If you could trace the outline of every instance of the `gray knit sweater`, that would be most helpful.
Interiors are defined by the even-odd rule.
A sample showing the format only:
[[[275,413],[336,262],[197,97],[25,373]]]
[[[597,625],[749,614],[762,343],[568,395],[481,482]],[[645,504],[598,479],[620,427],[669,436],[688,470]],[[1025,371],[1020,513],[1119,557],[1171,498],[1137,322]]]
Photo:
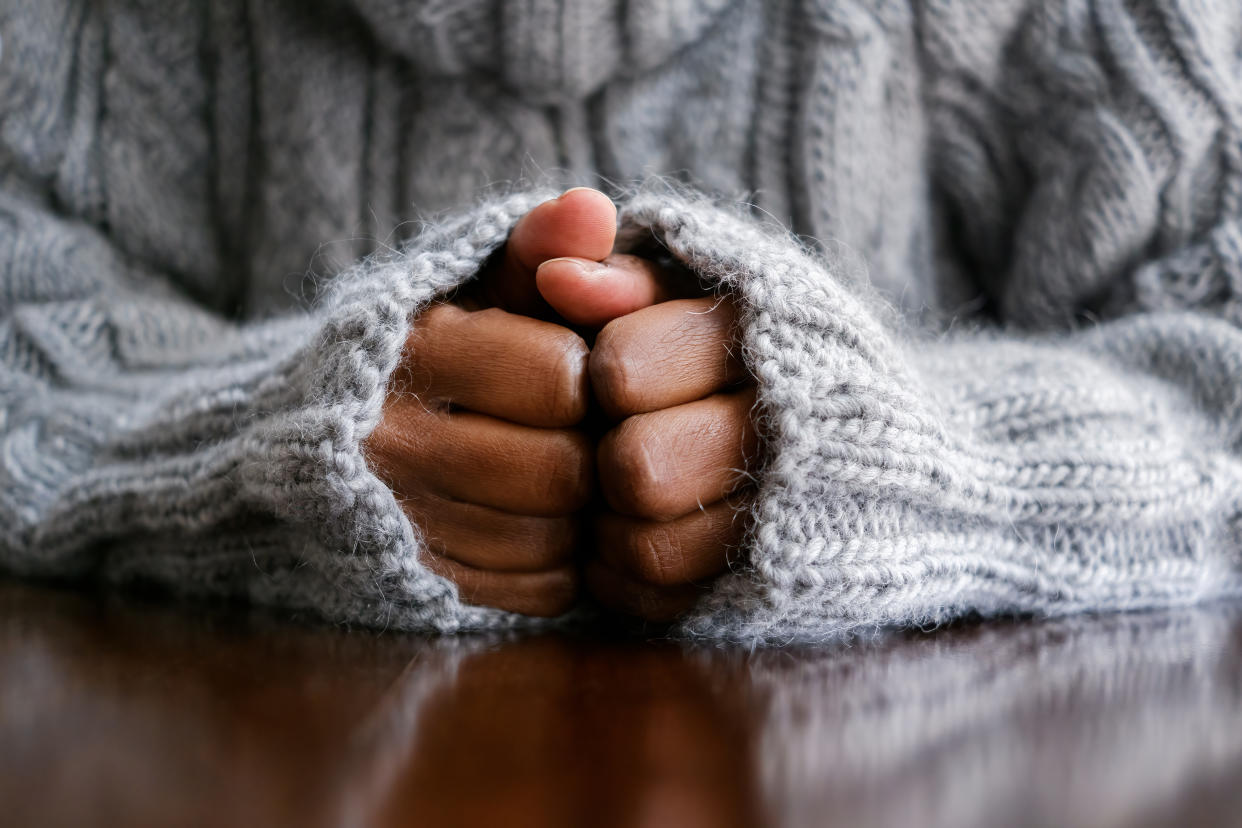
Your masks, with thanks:
[[[687,188],[639,187],[620,199],[623,244],[659,244],[705,279],[737,296],[745,357],[758,380],[766,451],[746,553],[679,625],[683,634],[753,641],[811,640],[875,625],[935,623],[965,613],[1058,613],[1191,602],[1242,593],[1242,6],[1233,0],[775,0],[213,0],[0,0],[0,568],[17,574],[152,584],[183,594],[240,597],[349,623],[447,631],[523,623],[520,617],[464,605],[452,585],[423,568],[419,533],[365,463],[358,444],[373,427],[412,314],[477,273],[519,216],[546,194],[513,182],[555,169],[572,183],[632,182],[653,174],[683,179]]]

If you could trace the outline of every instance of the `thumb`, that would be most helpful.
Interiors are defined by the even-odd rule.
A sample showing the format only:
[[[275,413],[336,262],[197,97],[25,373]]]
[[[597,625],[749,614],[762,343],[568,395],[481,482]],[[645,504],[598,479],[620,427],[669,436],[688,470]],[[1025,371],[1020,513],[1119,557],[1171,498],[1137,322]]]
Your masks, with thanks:
[[[537,270],[536,285],[543,299],[559,314],[572,324],[588,327],[602,327],[612,320],[652,305],[680,297],[696,295],[705,291],[692,289],[685,273],[666,268],[648,259],[626,254],[614,254],[599,262],[569,257],[556,258],[543,262]]]
[[[616,208],[608,197],[598,190],[582,187],[569,190],[557,198],[542,203],[521,218],[511,232],[498,267],[486,276],[486,294],[501,308],[512,313],[541,317],[549,316],[549,308],[536,287],[536,271],[544,261],[559,257],[572,257],[590,261],[601,261],[611,252],[616,236]]]

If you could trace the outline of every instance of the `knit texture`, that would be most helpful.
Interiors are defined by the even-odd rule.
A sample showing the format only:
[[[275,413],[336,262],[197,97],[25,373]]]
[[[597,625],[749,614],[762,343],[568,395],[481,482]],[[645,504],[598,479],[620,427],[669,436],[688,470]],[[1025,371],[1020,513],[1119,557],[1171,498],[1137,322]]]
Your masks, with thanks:
[[[819,0],[709,2],[340,0],[307,6],[282,0],[100,4],[76,0],[30,0],[0,7],[0,567],[24,575],[151,583],[183,594],[237,596],[356,624],[445,631],[534,623],[461,603],[453,586],[422,568],[420,535],[366,465],[358,445],[376,424],[388,379],[417,311],[476,275],[522,214],[552,191],[512,185],[481,198],[485,187],[540,169],[586,185],[672,174],[692,187],[645,187],[619,197],[622,246],[643,251],[656,244],[740,304],[743,353],[758,382],[764,450],[752,531],[734,566],[678,625],[684,635],[756,641],[813,640],[886,624],[933,624],[967,613],[1053,613],[1185,603],[1242,593],[1238,530],[1242,263],[1242,10],[1232,3],[1005,0],[997,3]],[[748,194],[754,210],[697,192]]]

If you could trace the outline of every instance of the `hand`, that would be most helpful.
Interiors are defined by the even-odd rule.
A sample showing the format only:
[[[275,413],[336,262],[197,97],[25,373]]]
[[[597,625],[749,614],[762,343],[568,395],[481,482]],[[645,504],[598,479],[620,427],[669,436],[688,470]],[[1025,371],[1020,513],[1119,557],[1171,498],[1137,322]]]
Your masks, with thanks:
[[[752,412],[755,401],[754,385],[735,348],[736,309],[728,297],[667,298],[679,294],[676,279],[649,262],[627,262],[625,268],[546,262],[538,271],[538,284],[546,300],[563,315],[585,323],[606,322],[590,354],[590,381],[596,400],[617,425],[604,437],[598,448],[598,475],[608,507],[594,521],[595,556],[586,567],[587,584],[594,595],[611,608],[654,621],[666,621],[687,610],[702,593],[702,583],[727,570],[729,553],[741,543],[750,495],[746,472],[759,450]]]
[[[386,400],[381,421],[365,445],[374,472],[394,491],[411,521],[421,530],[430,554],[427,566],[458,584],[463,601],[538,616],[555,616],[567,610],[576,599],[578,575],[572,557],[580,532],[578,512],[592,496],[594,445],[577,427],[588,409],[588,347],[578,333],[547,320],[553,314],[534,287],[537,265],[555,256],[574,256],[590,262],[607,257],[614,242],[616,215],[612,202],[596,191],[574,190],[535,208],[518,223],[496,265],[453,302],[434,305],[417,317]]]

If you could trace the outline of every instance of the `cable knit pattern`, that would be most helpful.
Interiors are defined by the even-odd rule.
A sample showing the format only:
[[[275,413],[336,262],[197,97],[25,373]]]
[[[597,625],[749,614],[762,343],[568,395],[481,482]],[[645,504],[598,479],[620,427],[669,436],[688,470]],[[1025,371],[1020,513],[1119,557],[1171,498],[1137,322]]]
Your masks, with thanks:
[[[657,172],[697,186],[618,191],[623,245],[645,251],[654,243],[740,303],[743,353],[757,380],[765,452],[746,550],[678,627],[686,635],[757,641],[816,639],[887,624],[933,624],[967,613],[1056,613],[1183,603],[1242,593],[1238,529],[1242,424],[1242,8],[1230,0],[932,2],[839,0],[631,2],[612,0],[342,0],[308,5],[276,0],[134,2],[109,6],[78,0],[19,0],[0,9],[0,567],[15,574],[153,583],[180,593],[238,597],[359,624],[448,631],[533,622],[461,604],[452,585],[422,569],[419,536],[360,454],[411,321],[422,307],[473,277],[522,213],[548,193],[510,185],[504,197],[479,194],[534,169],[564,169],[573,183],[628,182]],[[752,211],[730,206],[719,194],[748,193]]]
[[[471,277],[504,241],[515,220],[552,192],[528,192],[489,204],[422,236],[404,252],[366,262],[341,277],[317,310],[307,316],[239,329],[210,319],[177,301],[133,295],[120,283],[93,300],[23,307],[0,332],[7,363],[0,410],[5,427],[0,548],[6,569],[23,575],[93,575],[109,581],[155,583],[187,594],[237,595],[359,624],[445,631],[516,623],[518,617],[459,604],[454,588],[419,565],[417,536],[390,492],[368,469],[359,442],[377,423],[387,384],[408,333],[410,317],[438,295]],[[66,228],[15,212],[23,240],[65,233]],[[132,360],[121,338],[139,334],[151,363]]]

